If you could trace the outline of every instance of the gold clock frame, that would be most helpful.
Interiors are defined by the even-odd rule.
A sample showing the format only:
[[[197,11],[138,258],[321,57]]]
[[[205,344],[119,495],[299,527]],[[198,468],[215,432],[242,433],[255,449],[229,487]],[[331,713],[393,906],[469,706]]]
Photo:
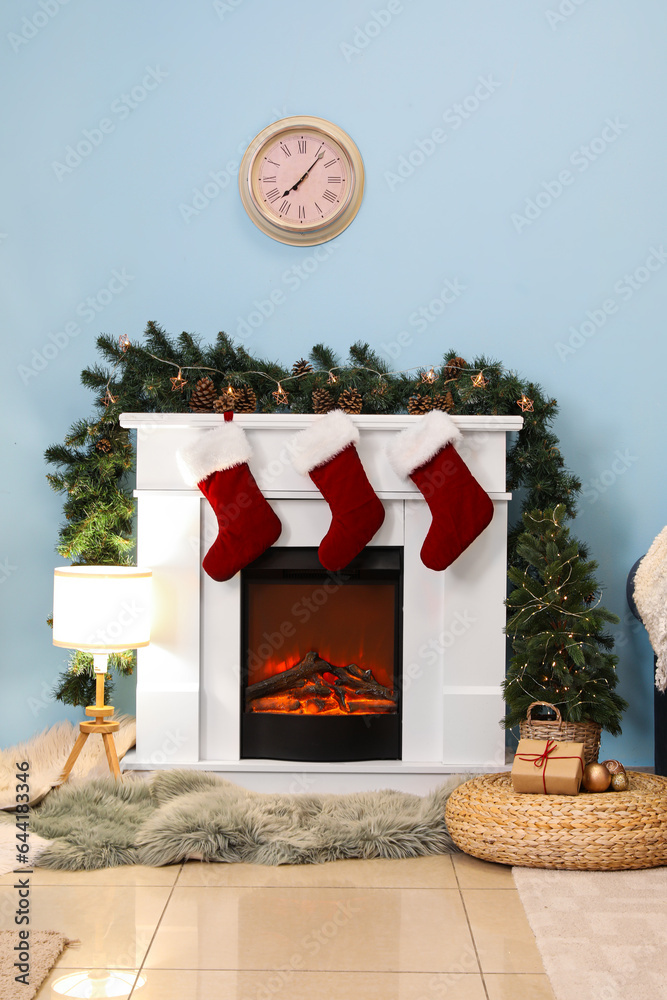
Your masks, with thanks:
[[[358,148],[352,139],[343,129],[329,121],[315,116],[293,116],[276,121],[259,132],[250,143],[243,156],[239,170],[239,187],[242,203],[249,217],[260,230],[273,239],[288,245],[309,246],[326,242],[336,237],[348,227],[358,213],[362,200],[365,180],[363,161]],[[301,129],[320,133],[339,153],[345,161],[350,180],[346,197],[335,214],[320,222],[301,224],[285,220],[278,221],[263,208],[258,182],[259,165],[264,151],[275,144],[281,137],[298,133]]]

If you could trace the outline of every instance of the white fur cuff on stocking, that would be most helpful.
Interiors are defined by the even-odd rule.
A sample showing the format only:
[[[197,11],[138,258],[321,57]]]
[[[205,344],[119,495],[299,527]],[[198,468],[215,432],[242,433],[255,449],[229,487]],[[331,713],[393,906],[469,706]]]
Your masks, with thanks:
[[[410,474],[434,458],[442,448],[449,444],[458,445],[462,439],[462,435],[451,416],[445,412],[433,410],[396,436],[388,447],[387,454],[394,471],[403,479],[407,479]]]
[[[316,420],[305,430],[298,433],[293,440],[293,448],[292,463],[297,472],[307,476],[314,469],[328,462],[351,444],[356,444],[359,440],[359,430],[347,414],[339,410],[334,410]]]
[[[181,473],[188,486],[195,486],[214,472],[226,470],[250,461],[252,450],[246,434],[241,427],[230,421],[213,430],[203,432],[192,444],[181,449],[177,454],[177,462]]]

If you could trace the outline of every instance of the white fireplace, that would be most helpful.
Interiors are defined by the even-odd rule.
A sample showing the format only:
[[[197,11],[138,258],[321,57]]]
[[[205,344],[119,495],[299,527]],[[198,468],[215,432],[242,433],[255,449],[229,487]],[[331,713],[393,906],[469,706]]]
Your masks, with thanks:
[[[175,458],[178,450],[223,421],[216,414],[122,414],[121,425],[136,430],[138,563],[153,570],[155,610],[151,646],[139,651],[136,694],[137,746],[124,760],[125,768],[146,769],[186,767],[221,772],[231,780],[260,791],[346,791],[387,786],[423,794],[449,773],[496,771],[505,767],[502,685],[504,679],[507,510],[509,495],[505,490],[506,435],[522,428],[522,417],[455,417],[464,438],[458,452],[494,502],[493,522],[445,573],[424,568],[419,553],[431,519],[427,503],[413,484],[397,478],[386,457],[386,448],[395,435],[421,418],[408,416],[353,416],[360,432],[359,455],[371,483],[386,509],[385,521],[370,545],[399,547],[403,552],[402,705],[401,760],[330,762],[242,759],[240,739],[241,699],[241,575],[222,583],[211,580],[201,569],[201,560],[217,533],[216,517],[199,490],[185,487]],[[319,418],[309,415],[235,415],[234,419],[247,433],[253,449],[250,470],[284,526],[277,547],[318,546],[330,523],[330,510],[312,482],[292,469],[289,445],[295,434]]]

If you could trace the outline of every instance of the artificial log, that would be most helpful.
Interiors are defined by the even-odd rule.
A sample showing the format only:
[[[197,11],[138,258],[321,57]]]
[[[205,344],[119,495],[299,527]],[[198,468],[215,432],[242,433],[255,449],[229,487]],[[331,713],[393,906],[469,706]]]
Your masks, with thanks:
[[[253,712],[298,712],[301,706],[300,702],[297,698],[275,697],[270,696],[255,699],[247,708]]]
[[[316,698],[326,698],[330,693],[330,687],[325,684],[316,682],[307,684],[300,685],[294,689],[294,696],[300,699],[313,697]]]
[[[364,714],[379,714],[395,711],[395,703],[387,700],[382,700],[367,698],[348,698],[348,708],[350,712]]]
[[[355,663],[340,667],[323,660],[316,651],[310,651],[300,662],[293,667],[249,686],[246,690],[246,702],[251,710],[255,710],[255,701],[289,690],[293,698],[301,699],[302,694],[309,700],[313,698],[315,706],[324,697],[332,695],[343,712],[349,711],[348,697],[356,704],[361,697],[365,697],[370,703],[390,703],[381,711],[394,710],[396,703],[396,695],[377,681],[370,670],[361,670]],[[322,674],[329,674],[336,678],[335,682],[329,684]]]

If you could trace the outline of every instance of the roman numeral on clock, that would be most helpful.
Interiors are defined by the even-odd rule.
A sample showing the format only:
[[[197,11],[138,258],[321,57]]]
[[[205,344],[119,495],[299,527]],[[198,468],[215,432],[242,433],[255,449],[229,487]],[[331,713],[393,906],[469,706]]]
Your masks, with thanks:
[[[291,202],[285,199],[279,208],[279,213],[282,215],[287,215],[291,206]]]
[[[335,157],[324,163],[324,167],[328,169],[329,168],[338,160]]]
[[[287,147],[285,143],[280,143],[280,149],[282,150],[286,157],[290,157],[291,153],[288,147]]]
[[[266,193],[266,200],[272,203],[276,201],[280,196],[280,193],[277,187]]]
[[[300,220],[304,220],[305,222],[306,215],[305,211],[305,207],[299,204],[298,209],[298,216]]]
[[[329,176],[327,179],[328,184],[340,184],[341,182],[341,177],[339,176]]]
[[[305,154],[307,150],[306,151],[307,141],[304,139],[300,139],[298,142],[298,152],[301,154]]]
[[[327,200],[328,202],[333,203],[337,200],[337,195],[327,189],[322,195],[323,199]]]
[[[276,181],[276,176],[275,174],[270,176],[266,175],[262,177],[262,182],[265,183],[275,183]]]

